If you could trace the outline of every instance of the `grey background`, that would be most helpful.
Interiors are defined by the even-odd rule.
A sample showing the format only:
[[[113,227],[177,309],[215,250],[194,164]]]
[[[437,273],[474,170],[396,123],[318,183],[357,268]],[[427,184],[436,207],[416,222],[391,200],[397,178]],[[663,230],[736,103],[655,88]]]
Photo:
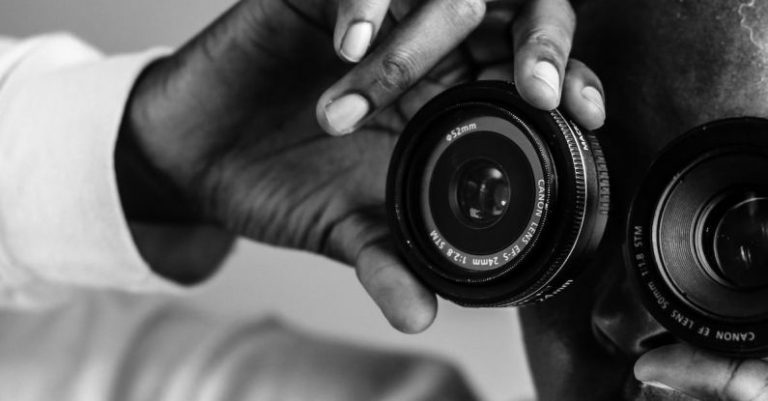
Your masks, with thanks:
[[[525,362],[516,315],[512,309],[488,310],[463,309],[441,301],[439,315],[433,327],[421,335],[404,335],[392,330],[358,284],[351,268],[305,253],[277,249],[241,240],[236,250],[216,277],[205,285],[191,291],[189,301],[216,314],[254,319],[266,315],[279,315],[296,326],[324,334],[370,344],[437,353],[460,364],[480,393],[491,400],[519,400],[533,397],[533,389]],[[108,53],[129,52],[156,46],[177,46],[199,30],[232,4],[232,0],[123,0],[0,0],[0,34],[21,37],[52,31],[67,31],[72,32]]]

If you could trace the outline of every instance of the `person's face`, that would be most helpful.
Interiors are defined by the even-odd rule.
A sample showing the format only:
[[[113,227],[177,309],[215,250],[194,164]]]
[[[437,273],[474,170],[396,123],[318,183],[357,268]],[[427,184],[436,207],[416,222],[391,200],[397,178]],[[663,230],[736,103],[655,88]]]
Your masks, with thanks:
[[[759,1],[683,0],[596,0],[587,2],[578,10],[578,24],[573,55],[593,68],[604,83],[607,102],[607,124],[599,133],[611,171],[612,218],[598,257],[572,288],[542,304],[522,308],[520,312],[529,361],[540,400],[687,399],[672,394],[640,392],[632,370],[634,362],[643,352],[675,340],[648,315],[627,279],[622,254],[624,223],[631,197],[648,166],[670,140],[701,124],[712,120],[746,115],[768,117],[768,4]]]

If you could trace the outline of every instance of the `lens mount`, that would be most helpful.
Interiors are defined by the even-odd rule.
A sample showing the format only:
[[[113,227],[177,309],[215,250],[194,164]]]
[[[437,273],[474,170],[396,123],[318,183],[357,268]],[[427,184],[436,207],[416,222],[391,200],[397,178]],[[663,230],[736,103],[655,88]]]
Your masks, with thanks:
[[[768,181],[764,172],[768,170],[768,120],[753,118],[739,118],[716,121],[692,130],[667,148],[653,165],[635,197],[629,214],[627,238],[627,264],[649,311],[663,325],[682,340],[725,354],[745,356],[768,356],[768,266],[756,265],[768,251],[768,243],[761,243],[768,235],[768,203],[764,201],[768,193]]]
[[[423,107],[409,123],[399,140],[390,165],[387,187],[387,205],[392,229],[402,254],[415,274],[441,296],[463,305],[480,306],[521,305],[545,299],[566,288],[583,266],[584,259],[597,247],[605,227],[609,203],[608,174],[603,156],[595,137],[581,130],[557,111],[545,112],[533,108],[520,98],[511,84],[497,81],[481,81],[455,87],[438,96]]]

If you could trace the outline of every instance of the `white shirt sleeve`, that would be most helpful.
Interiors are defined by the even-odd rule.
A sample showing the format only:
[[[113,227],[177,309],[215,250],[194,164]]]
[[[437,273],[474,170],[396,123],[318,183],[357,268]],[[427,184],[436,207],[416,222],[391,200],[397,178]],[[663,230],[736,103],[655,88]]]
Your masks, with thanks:
[[[69,286],[113,288],[131,291],[172,291],[176,286],[153,273],[138,251],[122,211],[114,170],[114,149],[125,105],[136,77],[146,65],[168,51],[162,49],[107,58],[94,49],[68,34],[52,34],[12,43],[0,37],[0,305],[21,306],[43,304],[58,300]],[[205,236],[194,234],[198,239],[205,240]]]
[[[0,55],[1,55],[7,51],[13,46],[14,46],[14,41],[10,38],[2,36],[0,36]]]

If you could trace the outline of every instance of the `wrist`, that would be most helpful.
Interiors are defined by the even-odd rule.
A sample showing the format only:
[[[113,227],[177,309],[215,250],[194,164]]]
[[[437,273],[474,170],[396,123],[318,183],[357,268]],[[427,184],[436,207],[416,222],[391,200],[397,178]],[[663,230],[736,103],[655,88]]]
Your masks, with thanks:
[[[229,252],[234,240],[234,235],[204,223],[189,191],[184,191],[171,174],[155,161],[164,149],[152,149],[160,145],[168,146],[169,139],[160,137],[163,128],[153,121],[152,114],[146,112],[155,107],[149,72],[154,66],[150,65],[136,80],[126,105],[114,152],[115,172],[119,195],[125,218],[129,223],[130,231],[137,249],[150,268],[158,275],[180,284],[189,285],[201,282],[213,274],[224,256]]]
[[[198,214],[192,200],[157,163],[153,162],[151,155],[158,152],[151,152],[147,147],[159,142],[144,139],[153,135],[157,130],[146,112],[148,97],[145,89],[150,71],[158,62],[152,64],[138,77],[127,102],[115,148],[115,171],[121,203],[127,220],[154,223],[186,223],[191,224],[199,222]]]

